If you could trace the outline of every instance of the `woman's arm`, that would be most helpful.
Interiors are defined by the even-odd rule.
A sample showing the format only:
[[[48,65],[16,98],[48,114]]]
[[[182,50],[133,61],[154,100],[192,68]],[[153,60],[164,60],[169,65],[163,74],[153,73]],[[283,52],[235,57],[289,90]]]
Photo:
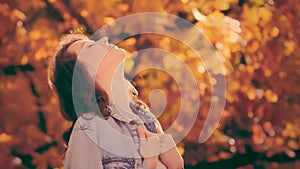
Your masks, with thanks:
[[[160,141],[158,136],[157,135],[157,134],[150,132],[146,130],[141,126],[138,126],[137,129],[138,135],[140,139],[140,152],[144,159],[144,163],[145,162],[149,169],[157,169],[158,160],[158,156],[160,151]]]
[[[173,147],[167,151],[160,154],[159,157],[160,161],[169,169],[183,169],[183,165],[184,165],[183,159],[180,154],[177,148],[176,147],[175,145],[174,147]]]
[[[101,157],[101,153],[99,147],[91,140],[87,134],[86,134],[84,129],[75,129],[72,134],[69,143],[67,151],[65,157],[64,165],[65,169],[84,169],[82,168],[89,169],[102,169]]]
[[[165,134],[158,120],[156,120],[155,124],[158,136],[159,136],[160,140],[160,153],[159,158],[162,163],[169,169],[183,169],[184,167],[184,163],[183,159],[180,154],[172,137],[170,134]]]

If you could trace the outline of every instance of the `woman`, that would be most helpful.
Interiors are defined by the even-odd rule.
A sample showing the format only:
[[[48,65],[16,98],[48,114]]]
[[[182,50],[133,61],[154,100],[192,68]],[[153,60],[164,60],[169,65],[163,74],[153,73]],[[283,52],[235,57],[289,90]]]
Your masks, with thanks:
[[[137,98],[137,92],[134,88],[124,77],[124,71],[125,51],[107,42],[107,38],[103,38],[97,41],[91,41],[86,36],[79,34],[67,34],[61,40],[52,63],[49,70],[49,83],[56,92],[59,99],[62,114],[66,120],[74,121],[71,129],[64,134],[64,138],[68,147],[65,156],[64,165],[66,169],[111,169],[116,168],[125,169],[134,169],[147,168],[154,169],[158,168],[179,169],[183,169],[183,161],[171,136],[163,132],[159,123],[155,117],[149,110],[146,104]]]

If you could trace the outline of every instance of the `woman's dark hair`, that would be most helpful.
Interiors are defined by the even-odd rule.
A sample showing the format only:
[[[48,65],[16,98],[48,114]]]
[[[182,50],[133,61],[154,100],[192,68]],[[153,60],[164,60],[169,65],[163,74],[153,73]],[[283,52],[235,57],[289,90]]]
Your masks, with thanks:
[[[63,138],[66,144],[68,144],[69,138],[75,122],[80,115],[85,112],[97,112],[102,111],[101,115],[105,118],[109,116],[110,112],[104,109],[108,104],[108,95],[99,87],[95,85],[95,89],[92,89],[92,81],[88,78],[87,73],[82,65],[77,61],[77,57],[75,53],[70,53],[66,51],[70,45],[77,41],[84,40],[88,40],[87,36],[80,34],[65,34],[61,39],[57,49],[49,65],[48,74],[48,82],[51,88],[57,93],[60,105],[60,109],[62,114],[65,119],[73,122],[73,126],[63,133]],[[76,74],[74,72],[75,64],[76,66]],[[72,83],[75,81],[77,83]],[[76,107],[73,105],[76,104]]]

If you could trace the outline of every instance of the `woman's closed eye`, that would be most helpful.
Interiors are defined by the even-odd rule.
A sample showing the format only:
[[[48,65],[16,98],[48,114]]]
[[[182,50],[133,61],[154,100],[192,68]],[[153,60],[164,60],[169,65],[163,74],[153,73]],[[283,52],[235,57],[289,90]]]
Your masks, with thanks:
[[[89,48],[96,46],[100,46],[104,48],[109,49],[114,46],[111,44],[105,43],[107,44],[104,43],[94,42],[90,42],[86,45],[88,49]]]
[[[87,48],[90,48],[95,45],[93,44],[89,44],[88,43]]]

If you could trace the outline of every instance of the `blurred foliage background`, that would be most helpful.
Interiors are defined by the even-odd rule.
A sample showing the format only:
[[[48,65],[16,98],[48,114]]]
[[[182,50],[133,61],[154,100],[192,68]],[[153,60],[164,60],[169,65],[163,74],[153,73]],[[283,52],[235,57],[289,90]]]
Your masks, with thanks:
[[[188,135],[178,145],[185,161],[186,169],[192,168],[261,169],[300,169],[300,68],[300,50],[299,46],[300,28],[300,0],[153,0],[149,1],[137,0],[0,0],[0,7],[0,90],[0,168],[14,168],[18,169],[31,168],[43,169],[48,168],[61,168],[65,147],[61,138],[62,132],[70,126],[70,122],[65,121],[60,114],[57,99],[52,93],[47,84],[47,67],[49,59],[52,55],[60,37],[71,30],[85,29],[89,36],[102,26],[128,14],[151,11],[176,15],[189,21],[202,30],[215,47],[224,66],[227,85],[226,104],[222,119],[217,129],[210,139],[200,145],[198,138],[209,108],[211,100],[211,86],[217,83],[215,79],[210,80],[204,66],[187,47],[172,38],[159,35],[146,34],[129,38],[119,43],[128,53],[126,72],[133,72],[139,62],[139,58],[130,54],[138,50],[151,47],[164,49],[172,52],[185,61],[192,71],[197,79],[201,103],[196,123]],[[135,79],[142,98],[149,104],[149,93],[154,89],[159,88],[164,92],[167,99],[166,109],[159,118],[164,128],[168,128],[176,118],[180,104],[180,95],[178,87],[170,75],[158,70],[142,71]],[[172,60],[161,59],[166,66],[172,64]]]

